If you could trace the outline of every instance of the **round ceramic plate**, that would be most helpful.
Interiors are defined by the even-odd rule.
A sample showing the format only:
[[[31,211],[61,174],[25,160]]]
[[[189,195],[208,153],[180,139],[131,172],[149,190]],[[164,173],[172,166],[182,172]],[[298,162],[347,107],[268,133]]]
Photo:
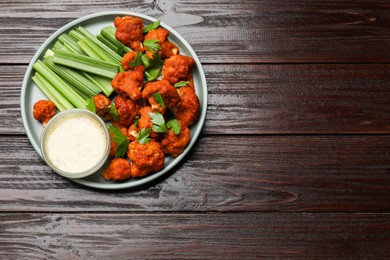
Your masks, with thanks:
[[[80,25],[86,28],[94,34],[97,35],[102,28],[113,24],[115,17],[127,15],[143,19],[145,25],[155,22],[156,19],[145,15],[124,11],[117,11],[115,12],[105,12],[88,15],[73,21],[64,26],[47,39],[34,56],[31,61],[27,69],[22,86],[21,97],[21,111],[23,123],[29,139],[37,153],[42,157],[40,146],[40,138],[42,130],[42,124],[34,119],[32,115],[33,111],[33,104],[40,99],[47,99],[44,95],[31,79],[35,72],[31,67],[38,59],[42,59],[47,49],[51,49],[59,36]],[[122,182],[105,181],[102,177],[101,170],[90,176],[84,178],[71,180],[86,186],[102,189],[116,189],[129,188],[143,185],[156,179],[169,171],[182,160],[193,146],[201,131],[205,119],[207,104],[207,88],[205,76],[199,60],[194,51],[184,38],[161,20],[160,26],[170,31],[169,40],[178,46],[181,54],[192,57],[195,61],[195,65],[192,72],[193,76],[195,89],[200,101],[200,116],[198,122],[191,127],[191,139],[189,144],[182,154],[175,158],[169,156],[165,156],[165,167],[160,171],[138,179],[132,179]]]

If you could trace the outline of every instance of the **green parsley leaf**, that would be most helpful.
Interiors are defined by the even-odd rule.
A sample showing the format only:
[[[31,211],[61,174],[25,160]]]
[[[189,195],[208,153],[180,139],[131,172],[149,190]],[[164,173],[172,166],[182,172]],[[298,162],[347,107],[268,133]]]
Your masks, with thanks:
[[[178,121],[177,119],[170,119],[172,120],[168,121],[166,125],[167,127],[172,129],[173,133],[177,135],[179,134],[181,130],[181,126]]]
[[[150,128],[144,128],[140,130],[136,137],[137,141],[141,144],[145,144],[149,142],[150,140],[149,136],[150,132]]]
[[[176,83],[175,82],[174,87],[177,88],[184,86],[187,86],[189,83],[189,81],[181,81]]]
[[[133,124],[136,128],[137,126],[140,118],[137,114],[137,117],[136,115],[133,121]]]
[[[153,94],[153,97],[156,102],[163,108],[165,108],[165,104],[161,94],[160,92],[157,92]]]
[[[168,130],[166,125],[165,122],[164,118],[162,114],[158,112],[150,112],[149,115],[153,124],[152,129],[154,132],[163,133],[168,133]]]
[[[163,66],[164,62],[164,60],[162,60],[160,55],[159,55],[158,52],[154,53],[153,58],[149,60],[150,64],[150,67],[159,67]]]
[[[143,64],[147,69],[144,73],[144,77],[146,81],[152,81],[157,79],[161,74],[162,67],[164,63],[164,59],[163,61],[160,56],[157,52],[155,54],[154,52],[153,58],[149,59],[148,58],[145,53],[144,55],[143,53],[142,58]]]
[[[127,149],[129,145],[129,142],[127,138],[120,129],[121,128],[111,125],[109,127],[109,131],[111,132],[112,136],[112,140],[117,144],[115,148],[115,158],[122,157],[126,154]]]
[[[137,52],[135,59],[133,61],[129,62],[129,65],[133,68],[139,65],[143,65],[142,57],[142,53],[141,52]]]
[[[145,52],[142,56],[142,62],[145,68],[147,68],[151,67],[150,61]]]
[[[154,125],[152,126],[152,130],[157,133],[167,133],[167,129],[165,123],[164,125],[158,126],[159,125]]]
[[[153,81],[157,79],[159,77],[162,67],[153,67],[149,69],[144,72],[145,81]]]
[[[151,119],[152,123],[158,125],[165,124],[165,122],[164,118],[162,114],[158,112],[150,112],[149,115]]]
[[[96,108],[93,97],[92,97],[88,99],[87,98],[87,102],[86,109],[94,113],[96,113]]]
[[[160,45],[158,44],[158,40],[156,39],[147,39],[146,41],[145,39],[143,43],[144,45],[149,51],[153,53],[161,49]]]
[[[109,108],[109,112],[111,116],[114,121],[119,121],[119,117],[118,112],[114,104],[112,103]]]
[[[150,31],[151,30],[157,29],[160,25],[160,20],[155,21],[154,23],[147,25],[143,31],[143,33],[146,33]]]

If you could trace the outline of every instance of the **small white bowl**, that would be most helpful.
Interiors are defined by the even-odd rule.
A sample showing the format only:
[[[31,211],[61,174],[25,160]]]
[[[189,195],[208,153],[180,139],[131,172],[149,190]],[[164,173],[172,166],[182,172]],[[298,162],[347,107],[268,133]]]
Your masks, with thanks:
[[[49,167],[55,172],[67,178],[82,178],[91,175],[100,169],[105,163],[108,157],[110,149],[110,135],[105,123],[99,116],[92,112],[84,109],[70,109],[59,113],[52,118],[46,125],[42,131],[40,144],[43,158]]]

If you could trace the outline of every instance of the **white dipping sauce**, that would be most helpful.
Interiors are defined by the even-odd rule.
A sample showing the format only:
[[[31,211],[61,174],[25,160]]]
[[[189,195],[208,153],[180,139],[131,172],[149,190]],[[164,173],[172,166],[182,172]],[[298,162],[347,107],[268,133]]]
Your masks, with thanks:
[[[79,114],[75,115],[69,115],[65,116],[56,122],[47,134],[46,149],[47,159],[51,162],[53,166],[67,173],[80,173],[88,170],[97,165],[102,159],[105,153],[107,142],[105,134],[101,124],[91,117],[83,114]]]

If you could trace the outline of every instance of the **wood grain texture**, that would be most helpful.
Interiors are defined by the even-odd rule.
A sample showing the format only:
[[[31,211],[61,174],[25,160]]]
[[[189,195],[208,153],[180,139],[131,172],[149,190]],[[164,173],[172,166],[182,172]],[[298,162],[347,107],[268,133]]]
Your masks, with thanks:
[[[203,132],[207,134],[319,134],[359,133],[382,134],[390,133],[390,105],[389,64],[374,64],[368,65],[346,64],[256,65],[247,64],[238,66],[234,65],[204,65],[208,88],[208,107],[205,125]],[[25,133],[20,114],[20,98],[21,88],[26,66],[0,66],[0,93],[0,133],[12,135]]]
[[[390,62],[390,30],[389,16],[390,4],[386,1],[292,1],[274,0],[252,1],[219,0],[209,1],[166,0],[154,1],[150,0],[136,1],[114,0],[101,2],[97,1],[63,1],[24,1],[0,1],[0,63],[28,63],[41,44],[53,33],[67,23],[84,15],[102,11],[115,10],[129,10],[159,18],[176,29],[193,47],[203,63],[240,63],[275,62]]]
[[[388,259],[390,255],[390,86],[390,2],[381,0],[288,1],[280,0],[199,0],[112,0],[100,1],[0,0],[0,259],[266,259],[270,258],[305,259]],[[138,188],[115,191],[96,190],[79,185],[52,172],[35,151],[27,138],[21,121],[20,98],[22,80],[32,56],[47,38],[64,25],[84,15],[111,10],[132,11],[158,18],[178,31],[192,46],[202,62],[208,85],[208,107],[205,125],[198,141],[183,161],[167,174],[147,185]]]
[[[388,212],[390,203],[390,136],[376,136],[202,136],[197,144],[183,162],[170,173],[147,186],[132,190],[131,189],[113,192],[89,189],[74,183],[51,172],[31,146],[25,137],[12,137],[12,146],[6,136],[0,136],[0,211],[62,211],[144,212],[163,211],[206,212],[211,211],[223,212],[230,211],[298,211],[351,212]]]
[[[274,258],[315,259],[344,258],[359,259],[386,258],[388,254],[390,219],[387,214],[361,214],[357,215],[345,214],[286,214],[268,213],[264,214],[239,213],[235,214],[203,214],[199,215],[185,214],[23,214],[0,214],[0,251],[5,259],[108,259],[253,259]]]

